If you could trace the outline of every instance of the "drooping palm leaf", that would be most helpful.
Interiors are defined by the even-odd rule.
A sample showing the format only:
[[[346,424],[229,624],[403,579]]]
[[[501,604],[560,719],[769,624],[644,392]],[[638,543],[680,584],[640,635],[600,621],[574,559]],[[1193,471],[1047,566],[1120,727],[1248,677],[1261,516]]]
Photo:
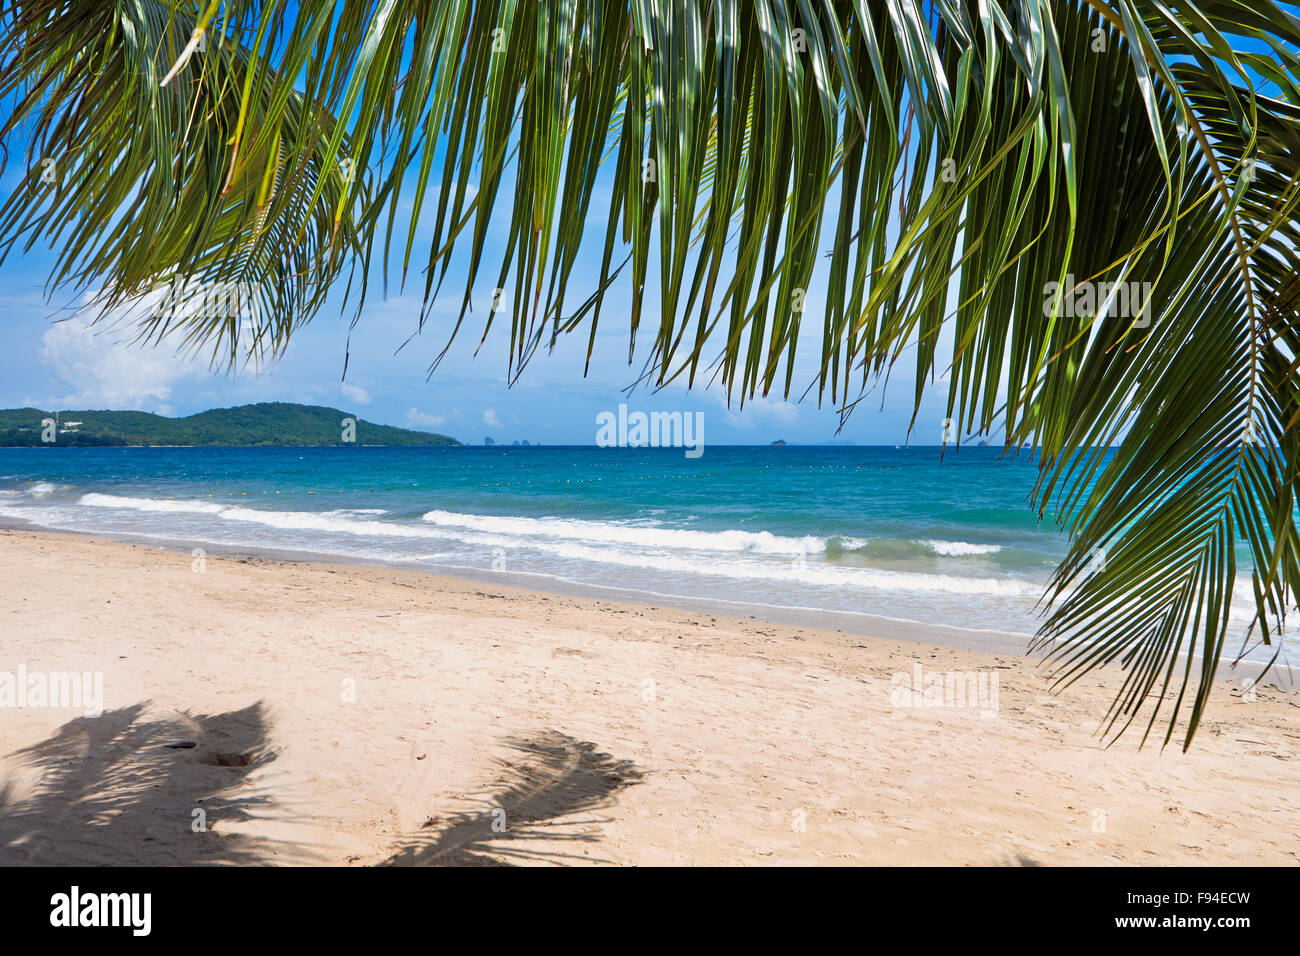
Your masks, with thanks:
[[[0,133],[27,136],[27,179],[0,210],[4,251],[47,242],[60,253],[52,285],[69,284],[93,291],[96,314],[128,313],[145,339],[180,341],[228,363],[273,355],[319,306],[331,283],[352,265],[362,246],[346,203],[366,185],[338,161],[350,139],[342,125],[278,80],[278,68],[221,32],[211,8],[179,12],[156,0],[118,4],[39,2],[5,9],[2,22],[7,55],[0,77],[0,98],[15,104]],[[242,309],[131,309],[141,296],[179,283],[247,286],[253,300]],[[283,29],[283,12],[269,8],[250,25],[270,39]],[[196,24],[207,21],[203,42],[195,44]]]
[[[818,394],[848,414],[865,391],[907,357],[917,400],[939,369],[949,372],[949,413],[969,433],[1004,428],[1009,447],[1034,442],[1042,463],[1034,500],[1072,533],[1072,548],[1053,579],[1042,640],[1065,683],[1104,661],[1124,662],[1127,677],[1107,726],[1120,731],[1142,712],[1193,739],[1226,638],[1239,540],[1247,545],[1260,636],[1272,642],[1300,583],[1300,546],[1293,517],[1300,413],[1296,203],[1300,192],[1300,19],[1268,0],[1086,0],[631,0],[627,2],[418,0],[185,3],[51,1],[5,6],[0,93],[16,104],[4,134],[32,122],[31,175],[0,214],[0,238],[53,244],[59,260],[54,283],[101,284],[121,303],[174,275],[251,279],[260,287],[265,339],[274,350],[317,310],[344,268],[423,273],[425,304],[443,292],[455,248],[468,251],[458,331],[483,280],[513,291],[475,320],[484,335],[501,310],[510,326],[512,376],[556,336],[585,328],[591,349],[606,294],[630,289],[632,348],[642,323],[646,284],[657,276],[659,313],[644,374],[655,385],[715,373],[737,400],[804,389],[791,377],[808,288],[826,287]],[[1081,282],[1149,283],[1151,298],[1138,316],[1111,297],[1082,316],[1065,308],[1066,294]],[[86,163],[51,196],[39,193],[33,160],[58,147]],[[569,281],[583,244],[601,251],[600,280],[576,302]],[[183,331],[234,360],[228,322],[190,322]],[[509,222],[501,262],[483,263],[488,222]],[[604,188],[610,190],[604,238],[591,242],[585,224]],[[420,261],[415,226],[432,222],[432,239]],[[366,172],[350,184],[334,173],[348,159]],[[953,354],[939,354],[942,328],[952,328]],[[182,54],[201,29],[206,53]],[[397,217],[402,194],[411,193],[409,219]]]

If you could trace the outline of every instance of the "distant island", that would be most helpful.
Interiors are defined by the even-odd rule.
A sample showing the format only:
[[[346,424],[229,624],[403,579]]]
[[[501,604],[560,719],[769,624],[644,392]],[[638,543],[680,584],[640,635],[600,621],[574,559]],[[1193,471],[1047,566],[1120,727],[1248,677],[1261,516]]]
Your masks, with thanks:
[[[141,411],[44,411],[33,408],[0,410],[0,447],[196,446],[315,446],[324,445],[455,446],[461,443],[450,436],[371,423],[339,409],[290,403],[262,403],[213,410],[175,419]]]

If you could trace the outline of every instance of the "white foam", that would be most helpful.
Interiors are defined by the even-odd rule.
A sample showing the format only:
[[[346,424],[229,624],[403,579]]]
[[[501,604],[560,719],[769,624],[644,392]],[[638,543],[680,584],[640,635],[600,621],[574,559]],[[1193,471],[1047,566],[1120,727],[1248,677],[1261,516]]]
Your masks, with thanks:
[[[824,552],[827,539],[813,536],[796,537],[780,536],[765,532],[731,530],[712,532],[592,521],[579,519],[476,515],[434,510],[423,515],[423,520],[442,527],[459,528],[531,538],[543,537],[562,540],[627,545],[642,547],[779,555],[802,555]]]
[[[926,540],[921,542],[937,554],[945,556],[965,556],[991,554],[999,552],[1002,547],[998,545],[978,544],[960,541]]]
[[[557,555],[574,559],[693,575],[716,576],[738,579],[798,583],[824,587],[976,594],[1009,597],[1037,596],[1042,588],[1014,579],[981,578],[844,567],[817,563],[760,561],[714,557],[633,553],[554,541],[544,549]]]
[[[808,585],[841,589],[894,590],[992,595],[1004,597],[1037,596],[1038,588],[1020,580],[902,572],[802,561],[805,554],[825,548],[823,538],[785,538],[765,532],[724,531],[708,532],[620,525],[580,520],[468,515],[434,510],[423,517],[432,527],[343,516],[338,512],[275,511],[191,500],[169,501],[90,493],[79,500],[86,506],[212,515],[224,521],[246,522],[286,530],[414,539],[451,539],[463,544],[542,551],[559,558],[678,574]],[[776,560],[778,555],[794,556],[795,560]]]
[[[82,496],[78,503],[85,506],[119,508],[155,512],[177,512],[211,514],[219,514],[226,506],[216,503],[184,500],[143,499],[100,493],[89,493]]]
[[[287,530],[318,531],[362,535],[414,538],[447,538],[447,534],[436,534],[417,526],[341,516],[325,512],[273,511],[254,509],[232,504],[221,511],[220,516],[223,520],[250,522]]]
[[[845,552],[858,550],[868,546],[869,539],[860,538],[848,536],[842,536],[838,539],[840,549]]]
[[[264,510],[235,505],[193,500],[175,500],[145,499],[90,492],[79,499],[79,504],[94,507],[124,509],[139,511],[211,515],[226,521],[254,523],[283,530],[313,531],[354,535],[446,539],[452,535],[414,525],[407,525],[347,516],[351,511],[383,514],[383,509],[344,509],[322,512]]]

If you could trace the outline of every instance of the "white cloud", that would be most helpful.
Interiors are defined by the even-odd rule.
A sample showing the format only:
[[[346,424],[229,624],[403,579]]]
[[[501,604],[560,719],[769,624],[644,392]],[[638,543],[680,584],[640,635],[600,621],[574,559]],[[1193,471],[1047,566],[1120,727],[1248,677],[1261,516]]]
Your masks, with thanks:
[[[40,358],[58,380],[72,391],[53,400],[59,407],[146,410],[167,414],[172,410],[168,402],[174,385],[184,379],[208,374],[207,366],[197,358],[180,355],[167,346],[128,345],[131,338],[129,330],[114,330],[105,326],[93,327],[83,318],[75,317],[53,324],[41,337]]]
[[[727,409],[725,396],[715,391],[712,396],[724,407],[725,413],[724,421],[729,426],[744,429],[753,429],[762,426],[783,425],[792,425],[797,421],[799,410],[797,405],[791,402],[775,398],[756,398],[746,401],[742,410],[737,402]]]
[[[504,427],[502,423],[499,419],[494,409],[490,408],[484,411],[483,416],[483,421],[486,426],[490,427],[499,428]]]
[[[369,404],[372,400],[371,395],[362,387],[349,383],[341,383],[341,391],[344,396],[351,401],[358,404]]]
[[[440,427],[453,418],[459,418],[461,413],[456,409],[444,415],[436,415],[421,412],[417,407],[410,407],[406,413],[405,420],[409,424],[427,427]]]

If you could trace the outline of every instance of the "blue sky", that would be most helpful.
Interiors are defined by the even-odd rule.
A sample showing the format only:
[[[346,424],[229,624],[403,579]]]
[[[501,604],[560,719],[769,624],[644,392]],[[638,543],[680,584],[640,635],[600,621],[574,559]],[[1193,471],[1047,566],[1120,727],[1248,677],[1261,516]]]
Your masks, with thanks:
[[[341,307],[323,310],[291,343],[285,355],[271,368],[234,374],[211,372],[203,358],[189,358],[170,349],[133,346],[125,329],[90,329],[77,319],[58,322],[81,297],[62,288],[47,300],[45,284],[55,258],[47,249],[14,250],[0,269],[0,407],[34,406],[44,409],[131,408],[173,415],[260,401],[288,401],[335,406],[376,422],[445,433],[468,442],[523,440],[547,443],[592,444],[597,414],[626,401],[632,409],[698,411],[705,414],[706,441],[715,444],[846,440],[868,444],[904,443],[911,410],[911,370],[902,368],[882,407],[880,392],[858,407],[838,439],[835,409],[817,406],[815,392],[804,401],[763,400],[729,406],[721,386],[625,391],[635,381],[654,333],[645,324],[653,320],[655,303],[649,299],[635,364],[627,365],[629,284],[624,282],[608,295],[589,375],[582,377],[588,327],[562,339],[554,352],[537,354],[512,388],[506,382],[509,327],[501,316],[476,356],[481,327],[468,320],[450,354],[429,380],[427,367],[446,341],[465,281],[464,266],[454,265],[423,333],[397,351],[416,328],[423,286],[418,276],[401,294],[392,283],[386,300],[374,275],[369,299],[351,336],[346,382],[341,379],[350,332]],[[801,340],[794,382],[800,392],[813,380],[819,351],[823,276],[808,293],[808,323]],[[944,413],[944,388],[933,388],[925,401],[912,442],[938,444]],[[589,240],[591,265],[578,264],[571,285],[571,302],[597,286],[599,238]],[[25,164],[16,157],[0,182],[6,194],[17,184]],[[499,259],[490,237],[483,275],[495,276]],[[592,221],[603,227],[607,207],[594,199]],[[485,286],[474,302],[486,303],[491,294]],[[658,287],[652,274],[647,289]]]
[[[821,269],[809,290],[790,402],[777,398],[728,403],[725,391],[705,374],[692,391],[676,384],[658,392],[642,386],[629,395],[652,342],[657,309],[656,253],[652,253],[639,347],[633,363],[628,363],[629,280],[626,271],[607,297],[589,374],[582,377],[589,325],[561,340],[554,353],[536,355],[515,385],[506,387],[509,322],[502,314],[476,356],[481,329],[470,317],[451,352],[430,379],[429,363],[441,351],[455,318],[466,277],[465,257],[457,256],[423,333],[397,352],[417,327],[424,279],[413,266],[405,294],[398,290],[399,269],[391,270],[385,299],[379,274],[372,274],[368,301],[348,343],[351,308],[326,307],[293,339],[285,355],[271,368],[234,374],[210,371],[204,359],[178,355],[173,348],[132,346],[127,329],[88,328],[80,319],[63,320],[86,291],[61,288],[48,298],[45,283],[56,261],[52,252],[39,247],[28,254],[13,249],[0,268],[0,407],[35,406],[45,410],[105,408],[148,410],[171,416],[259,401],[290,401],[334,406],[372,421],[450,434],[466,442],[529,440],[542,443],[593,444],[598,414],[626,401],[633,410],[703,412],[708,443],[816,442],[846,440],[862,444],[899,444],[907,441],[912,408],[912,370],[903,362],[895,385],[859,404],[840,435],[834,407],[817,407],[817,394],[798,400],[814,379],[820,353],[826,271]],[[568,303],[579,303],[596,285],[608,206],[599,186],[589,213],[586,247],[569,285]],[[509,216],[512,188],[508,174],[499,195],[473,300],[480,316],[491,296]],[[946,384],[929,389],[910,440],[915,444],[939,444],[945,414]],[[25,178],[28,145],[21,129],[9,145],[9,162],[0,179],[0,194],[8,195]],[[427,256],[437,196],[429,196],[416,231],[415,261]],[[398,207],[398,222],[411,213],[412,175]],[[834,225],[828,222],[820,244],[829,251]],[[349,352],[346,381],[342,380],[345,350]],[[941,344],[940,355],[950,354],[950,342]],[[838,193],[828,203],[832,219]],[[431,189],[441,180],[435,168]]]
[[[707,443],[817,442],[835,440],[839,420],[833,407],[817,407],[816,395],[798,400],[814,379],[819,353],[826,273],[823,266],[808,291],[791,400],[759,399],[742,408],[707,378],[691,392],[675,385],[659,392],[643,387],[626,394],[645,360],[657,309],[655,259],[653,252],[639,349],[632,364],[627,361],[630,282],[624,276],[608,295],[589,375],[582,377],[588,326],[562,340],[554,353],[537,355],[513,387],[506,385],[509,322],[502,314],[476,356],[481,327],[469,318],[456,345],[431,379],[427,367],[446,342],[465,282],[465,258],[457,255],[424,333],[396,352],[416,328],[423,282],[416,269],[405,293],[398,292],[396,269],[389,276],[390,295],[384,299],[379,275],[372,275],[369,300],[351,337],[346,381],[341,380],[350,327],[341,304],[323,310],[296,337],[276,366],[256,372],[212,373],[203,361],[176,355],[172,349],[131,347],[122,331],[88,329],[78,321],[54,322],[80,300],[76,290],[61,289],[47,299],[45,284],[55,260],[46,248],[25,255],[14,249],[0,270],[0,407],[32,405],[45,409],[130,408],[175,415],[258,401],[292,401],[335,406],[372,421],[446,433],[468,442],[527,440],[546,443],[592,444],[598,415],[626,400],[632,409],[704,412]],[[912,411],[912,370],[903,359],[890,389],[877,389],[857,407],[838,438],[864,444],[905,443]],[[587,222],[586,254],[579,257],[566,302],[579,303],[596,285],[609,194],[598,189]],[[474,301],[482,316],[499,263],[512,191],[508,174],[497,199],[495,230],[490,228]],[[948,386],[941,382],[926,392],[910,440],[914,444],[938,444],[942,431]],[[27,145],[20,132],[9,144],[9,163],[0,179],[0,195],[12,191],[25,174]],[[416,229],[415,259],[426,255],[437,198],[430,195]],[[398,207],[398,221],[410,212],[413,187],[408,185]],[[938,348],[941,362],[951,355],[950,329]],[[821,246],[829,250],[833,228],[824,225]],[[838,197],[833,191],[829,206],[832,218]]]

